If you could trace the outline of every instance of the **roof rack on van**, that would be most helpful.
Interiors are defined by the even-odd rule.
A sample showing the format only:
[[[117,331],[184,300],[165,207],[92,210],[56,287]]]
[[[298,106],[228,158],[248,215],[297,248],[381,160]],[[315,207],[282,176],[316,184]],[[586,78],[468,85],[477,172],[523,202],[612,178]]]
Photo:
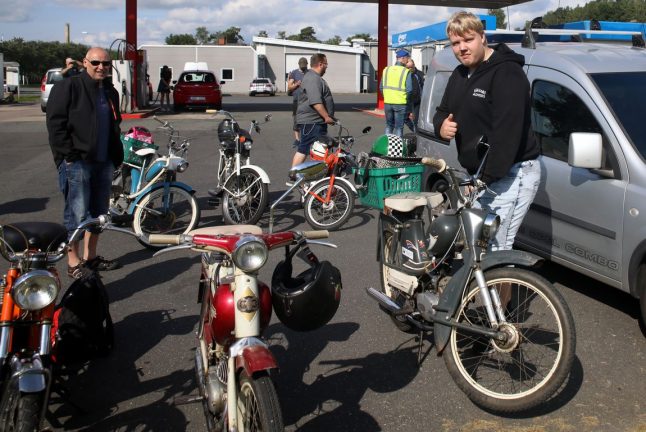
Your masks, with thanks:
[[[497,30],[493,31],[485,31],[487,38],[490,43],[505,42],[520,42],[524,48],[536,49],[536,42],[554,41],[561,42],[581,42],[592,39],[600,35],[631,36],[631,44],[635,47],[646,47],[643,33],[638,31],[621,31],[601,30],[567,29],[535,28],[529,23],[524,31]],[[583,35],[588,35],[584,39]]]

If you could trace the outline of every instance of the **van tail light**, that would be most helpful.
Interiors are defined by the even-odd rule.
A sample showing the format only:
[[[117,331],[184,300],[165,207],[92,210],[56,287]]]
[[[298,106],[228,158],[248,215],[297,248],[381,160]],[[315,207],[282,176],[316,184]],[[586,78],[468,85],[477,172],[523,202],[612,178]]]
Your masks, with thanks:
[[[41,85],[40,90],[44,92],[46,88],[46,86],[47,74],[45,74],[42,79],[41,81]]]

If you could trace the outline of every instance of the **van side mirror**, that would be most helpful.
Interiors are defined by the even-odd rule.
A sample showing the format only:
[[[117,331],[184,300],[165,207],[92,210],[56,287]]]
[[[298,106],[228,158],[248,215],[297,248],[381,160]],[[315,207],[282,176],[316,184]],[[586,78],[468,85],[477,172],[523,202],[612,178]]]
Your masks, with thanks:
[[[569,140],[568,159],[569,166],[591,169],[600,169],[602,165],[602,157],[603,151],[601,134],[597,133],[575,132],[570,134]]]

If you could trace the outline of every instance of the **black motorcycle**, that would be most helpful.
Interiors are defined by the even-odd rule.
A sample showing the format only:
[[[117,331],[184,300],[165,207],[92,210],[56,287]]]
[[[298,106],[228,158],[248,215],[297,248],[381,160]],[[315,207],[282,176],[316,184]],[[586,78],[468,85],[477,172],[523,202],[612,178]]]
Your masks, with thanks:
[[[449,189],[444,192],[405,193],[386,198],[378,225],[379,238],[378,255],[381,271],[381,289],[367,288],[368,293],[392,319],[400,331],[420,333],[420,353],[423,333],[432,331],[438,354],[443,356],[452,378],[473,402],[487,409],[502,413],[524,411],[541,404],[557,392],[568,375],[574,359],[576,340],[573,318],[565,300],[548,281],[531,270],[541,259],[533,254],[516,250],[490,251],[488,247],[499,227],[500,217],[475,206],[476,199],[487,186],[479,179],[490,146],[481,139],[483,157],[477,174],[466,177],[440,160],[423,158],[421,162],[447,174]]]

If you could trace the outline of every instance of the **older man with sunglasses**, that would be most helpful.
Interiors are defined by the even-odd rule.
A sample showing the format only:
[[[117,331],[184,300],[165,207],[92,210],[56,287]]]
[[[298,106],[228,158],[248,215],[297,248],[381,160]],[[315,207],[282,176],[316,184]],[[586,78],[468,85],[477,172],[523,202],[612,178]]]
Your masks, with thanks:
[[[111,82],[111,59],[103,48],[93,47],[87,53],[83,61],[84,71],[78,75],[59,82],[52,89],[47,108],[47,124],[50,145],[59,174],[59,187],[65,198],[64,224],[70,233],[85,219],[107,213],[114,168],[123,162],[123,150],[120,138],[120,126],[119,97]],[[83,255],[79,253],[79,243],[71,244],[68,256],[68,276],[79,279],[89,270],[112,270],[121,266],[117,261],[109,260],[97,255],[98,232],[85,232]]]

